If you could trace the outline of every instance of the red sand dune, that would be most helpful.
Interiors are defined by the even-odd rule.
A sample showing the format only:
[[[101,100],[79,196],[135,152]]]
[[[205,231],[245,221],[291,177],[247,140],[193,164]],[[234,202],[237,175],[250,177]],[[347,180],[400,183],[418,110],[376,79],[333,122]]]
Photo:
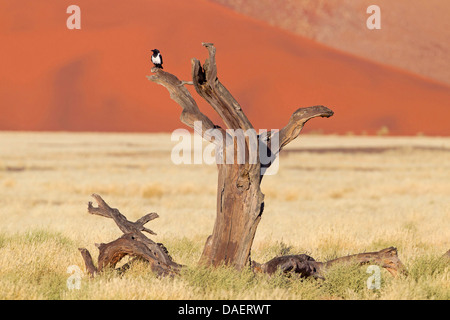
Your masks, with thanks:
[[[398,67],[450,85],[450,67],[449,63],[450,49],[450,1],[434,0],[334,0],[244,0],[209,0],[221,4],[245,15],[267,22],[272,25],[305,37],[315,40],[328,46],[382,63]],[[381,11],[381,30],[369,30],[366,26],[366,21],[370,15],[366,12],[368,7],[374,4],[378,5]]]
[[[201,42],[214,42],[217,49],[217,61],[220,80],[234,94],[256,129],[271,129],[283,127],[296,108],[322,104],[334,109],[335,114],[332,118],[312,120],[305,130],[321,130],[326,133],[344,133],[348,132],[373,134],[383,126],[387,126],[391,134],[414,135],[420,132],[429,135],[450,135],[450,87],[401,71],[342,53],[235,13],[217,4],[204,0],[174,0],[96,1],[82,0],[76,1],[81,9],[82,30],[67,30],[66,25],[66,7],[73,3],[64,1],[52,2],[10,0],[0,3],[0,40],[3,45],[0,51],[0,130],[40,130],[150,132],[169,131],[185,126],[179,121],[180,107],[170,99],[166,89],[148,81],[145,76],[150,74],[150,49],[159,48],[164,56],[164,70],[172,73],[185,80],[190,79],[190,58],[195,57],[203,61],[207,56],[207,51],[201,46]],[[190,89],[201,109],[217,122],[218,116]]]

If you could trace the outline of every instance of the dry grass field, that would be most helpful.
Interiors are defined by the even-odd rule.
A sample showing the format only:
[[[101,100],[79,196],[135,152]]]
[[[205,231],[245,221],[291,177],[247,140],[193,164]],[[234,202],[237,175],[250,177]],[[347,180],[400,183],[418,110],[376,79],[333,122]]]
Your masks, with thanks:
[[[167,134],[13,133],[1,132],[0,140],[0,299],[450,299],[450,264],[440,258],[450,247],[450,138],[414,137],[379,137],[302,135],[281,153],[278,174],[264,177],[262,190],[266,197],[264,213],[255,237],[252,253],[253,260],[264,262],[278,255],[288,253],[306,253],[321,261],[344,255],[395,246],[410,274],[394,278],[382,269],[381,289],[369,290],[365,283],[369,276],[364,266],[336,267],[329,271],[326,281],[255,275],[247,271],[241,273],[225,268],[211,270],[197,267],[196,263],[214,223],[216,199],[216,167],[207,164],[174,165],[169,154],[175,144]],[[78,248],[85,247],[97,258],[95,243],[112,241],[122,234],[112,220],[87,214],[87,203],[92,193],[98,193],[113,207],[117,208],[132,221],[149,212],[157,212],[160,218],[149,223],[148,227],[158,233],[151,239],[165,244],[174,260],[187,266],[180,277],[160,279],[149,273],[144,264],[137,265],[122,276],[109,272],[92,279],[82,275],[80,289],[69,290],[66,283],[70,275],[66,268],[77,264],[84,272],[84,264]]]

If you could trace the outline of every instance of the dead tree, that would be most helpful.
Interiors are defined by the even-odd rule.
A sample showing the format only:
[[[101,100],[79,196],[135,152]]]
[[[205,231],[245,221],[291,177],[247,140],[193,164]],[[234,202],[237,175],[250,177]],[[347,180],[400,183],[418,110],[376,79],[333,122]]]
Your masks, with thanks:
[[[112,218],[124,235],[117,239],[106,244],[102,243],[96,245],[99,251],[97,268],[94,264],[90,252],[84,248],[78,248],[85,262],[85,266],[88,273],[93,276],[106,268],[114,268],[121,259],[127,255],[139,259],[146,261],[150,264],[152,272],[160,276],[177,274],[181,266],[173,261],[166,248],[161,243],[156,243],[145,236],[143,231],[153,235],[157,235],[153,231],[144,227],[147,222],[158,218],[158,213],[150,213],[137,220],[136,222],[131,222],[115,208],[111,208],[98,194],[92,195],[98,204],[98,207],[94,207],[90,201],[88,205],[88,213],[105,217]]]
[[[260,188],[260,184],[265,171],[274,161],[262,163],[260,149],[255,153],[255,140],[247,137],[243,143],[245,158],[244,163],[237,161],[239,143],[231,137],[229,131],[217,126],[205,115],[200,111],[195,101],[188,90],[183,86],[189,82],[179,80],[176,76],[158,68],[152,68],[153,75],[147,78],[152,81],[165,87],[170,94],[171,98],[181,106],[182,110],[180,119],[206,140],[216,144],[216,156],[222,160],[218,162],[217,214],[212,234],[207,238],[200,261],[207,265],[217,266],[223,264],[234,266],[239,270],[250,263],[250,252],[257,227],[264,209],[264,196]],[[237,101],[219,80],[217,75],[216,58],[216,50],[212,43],[202,43],[208,51],[209,57],[202,66],[198,59],[192,59],[192,82],[196,91],[218,114],[227,128],[245,133],[256,132]],[[273,132],[266,132],[257,136],[256,140],[269,148],[266,156],[273,160],[277,156],[281,149],[297,137],[307,121],[317,117],[330,117],[334,112],[322,105],[297,109],[290,118],[286,126],[279,131]],[[201,122],[201,127],[195,124]]]
[[[260,188],[261,180],[279,153],[288,143],[297,138],[306,122],[317,117],[330,117],[334,112],[323,106],[315,106],[296,110],[290,118],[286,126],[279,131],[257,134],[252,125],[245,115],[240,105],[218,79],[215,57],[215,47],[210,43],[202,43],[210,55],[203,65],[196,59],[192,59],[192,81],[181,81],[175,76],[158,68],[151,69],[154,74],[147,79],[165,87],[173,100],[182,107],[180,120],[208,141],[215,144],[218,170],[217,209],[215,224],[212,233],[206,240],[200,262],[209,266],[230,265],[240,270],[250,263],[250,252],[257,227],[264,209],[264,196]],[[148,262],[153,272],[159,275],[177,275],[182,266],[173,260],[164,246],[149,239],[142,233],[156,234],[143,226],[148,222],[158,217],[156,213],[147,214],[135,222],[130,221],[116,209],[111,207],[98,195],[94,194],[98,207],[88,204],[88,213],[113,219],[123,234],[120,238],[105,244],[95,244],[99,250],[98,262],[96,267],[89,251],[83,247],[79,249],[84,260],[87,272],[92,276],[108,268],[115,268],[119,261],[127,255]],[[252,270],[273,275],[278,269],[285,273],[296,273],[303,277],[323,278],[328,268],[336,263],[373,263],[385,268],[393,275],[407,272],[398,257],[396,248],[390,247],[377,252],[361,253],[339,258],[325,262],[319,262],[305,254],[276,257],[263,264],[252,261]],[[190,93],[183,85],[193,84],[196,91],[219,115],[228,129],[235,130],[231,132],[215,124],[205,115],[201,113]],[[235,131],[244,133],[244,140],[235,140]],[[238,161],[239,152],[244,153],[244,161]],[[449,260],[450,250],[443,257]],[[126,270],[127,264],[121,268]]]

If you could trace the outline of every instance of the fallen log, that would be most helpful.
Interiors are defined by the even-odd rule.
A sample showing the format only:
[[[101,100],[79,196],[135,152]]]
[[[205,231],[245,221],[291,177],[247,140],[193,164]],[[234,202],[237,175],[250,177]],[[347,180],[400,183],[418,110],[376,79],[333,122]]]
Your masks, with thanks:
[[[324,279],[322,275],[321,276],[321,271],[323,267],[323,263],[315,261],[313,258],[305,254],[301,254],[299,255],[288,255],[276,257],[263,264],[261,264],[255,261],[252,261],[252,268],[254,272],[259,273],[265,273],[271,275],[279,270],[284,273],[288,273],[297,274],[303,278],[311,277]]]
[[[138,258],[148,262],[151,266],[151,270],[159,276],[172,275],[177,274],[182,266],[174,261],[169,254],[167,249],[160,243],[156,243],[144,235],[142,231],[155,235],[153,231],[144,227],[147,222],[158,218],[158,214],[154,213],[150,213],[146,215],[134,222],[129,221],[125,216],[120,213],[118,209],[112,208],[97,194],[92,195],[98,204],[98,207],[94,207],[90,201],[88,205],[88,213],[113,219],[118,227],[124,234],[120,238],[108,243],[95,244],[99,251],[97,267],[95,266],[90,252],[84,248],[78,248],[84,260],[87,272],[92,276],[100,272],[106,268],[114,268],[121,259],[127,256]]]
[[[348,263],[365,264],[375,264],[384,268],[394,276],[400,273],[406,274],[406,270],[403,264],[398,257],[397,253],[397,249],[393,247],[390,247],[379,251],[373,252],[361,253],[342,257],[324,262],[315,261],[315,259],[305,254],[297,255],[288,255],[276,257],[263,264],[253,261],[252,262],[252,269],[256,272],[271,274],[273,274],[279,270],[284,273],[298,274],[302,278],[312,277],[316,278],[323,279],[327,269],[336,264]]]
[[[397,273],[406,274],[406,269],[403,264],[398,257],[398,253],[396,247],[389,247],[376,252],[372,252],[362,253],[342,257],[328,261],[324,265],[325,269],[330,267],[338,263],[376,264],[384,268],[388,271],[394,276],[399,275]]]

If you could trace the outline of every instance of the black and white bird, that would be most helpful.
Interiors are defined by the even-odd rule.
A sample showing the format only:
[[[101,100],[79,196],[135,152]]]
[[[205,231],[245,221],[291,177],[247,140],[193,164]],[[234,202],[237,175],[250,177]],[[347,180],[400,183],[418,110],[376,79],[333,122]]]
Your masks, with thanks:
[[[158,49],[155,49],[151,50],[153,53],[151,57],[151,60],[155,67],[163,69],[162,64],[163,64],[163,60],[159,50]]]

